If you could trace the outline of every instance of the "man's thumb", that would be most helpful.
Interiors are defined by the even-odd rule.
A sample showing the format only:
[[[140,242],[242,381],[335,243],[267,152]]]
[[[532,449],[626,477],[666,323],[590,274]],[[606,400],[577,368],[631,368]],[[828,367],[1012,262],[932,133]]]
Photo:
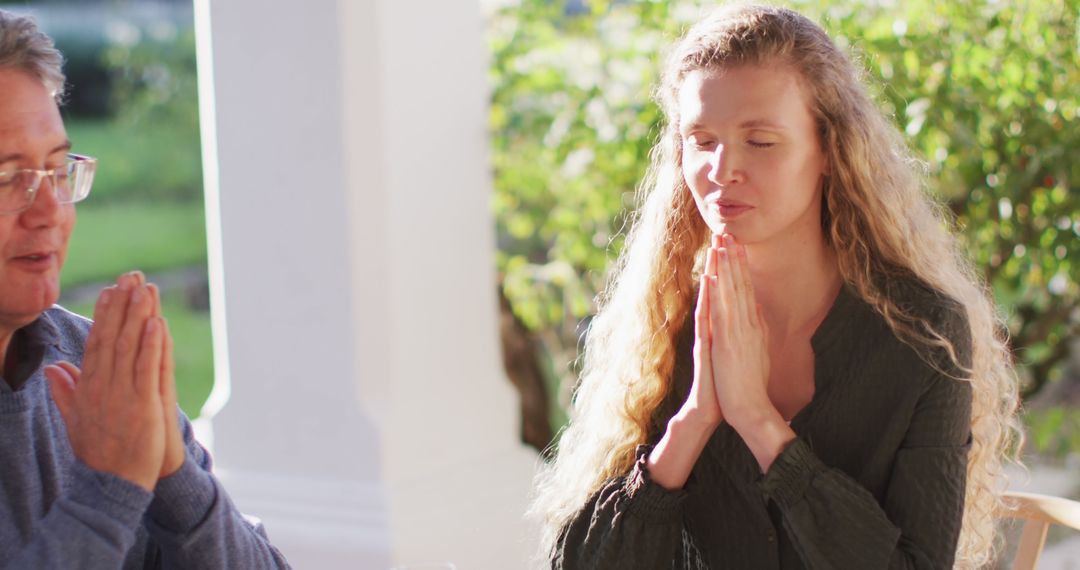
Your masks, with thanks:
[[[52,397],[66,423],[72,419],[72,407],[74,395],[75,380],[71,375],[64,367],[56,365],[49,365],[44,368],[44,373],[48,381]]]

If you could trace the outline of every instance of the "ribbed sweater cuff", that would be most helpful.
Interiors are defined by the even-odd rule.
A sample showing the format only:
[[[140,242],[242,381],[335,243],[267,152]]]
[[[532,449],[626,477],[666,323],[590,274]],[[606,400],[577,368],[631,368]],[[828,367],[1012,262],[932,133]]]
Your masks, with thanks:
[[[652,445],[639,445],[635,451],[636,461],[630,474],[626,479],[623,491],[628,498],[628,511],[637,517],[652,522],[670,522],[681,518],[683,505],[687,494],[684,489],[668,490],[653,482],[649,476],[647,466],[647,459],[652,450]]]
[[[822,467],[821,461],[814,454],[804,440],[797,438],[790,443],[774,461],[769,470],[760,483],[761,488],[767,496],[771,498],[782,508],[786,508],[798,502],[804,495],[815,475]]]
[[[142,517],[154,495],[133,483],[113,474],[95,470],[77,459],[73,464],[72,478],[68,488],[68,496],[71,501],[93,509],[113,519],[126,527],[134,529],[140,522]]]
[[[165,531],[182,534],[188,533],[204,520],[217,499],[217,488],[211,475],[199,467],[190,457],[186,457],[184,463],[177,472],[158,481],[155,491],[155,497],[147,512],[151,520]]]

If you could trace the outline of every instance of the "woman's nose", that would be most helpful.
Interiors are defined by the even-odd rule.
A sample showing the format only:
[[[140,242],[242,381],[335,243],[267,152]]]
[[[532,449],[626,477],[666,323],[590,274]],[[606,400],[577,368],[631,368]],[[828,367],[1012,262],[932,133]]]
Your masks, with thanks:
[[[710,165],[709,180],[716,184],[724,184],[732,182],[739,178],[739,172],[735,154],[732,150],[729,145],[718,144],[710,159]]]

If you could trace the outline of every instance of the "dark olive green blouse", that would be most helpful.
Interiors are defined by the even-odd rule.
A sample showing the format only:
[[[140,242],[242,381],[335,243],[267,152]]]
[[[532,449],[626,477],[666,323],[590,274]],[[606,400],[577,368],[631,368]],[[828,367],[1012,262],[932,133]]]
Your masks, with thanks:
[[[962,519],[970,435],[972,390],[970,383],[950,377],[962,375],[943,349],[914,349],[897,338],[883,318],[846,286],[811,339],[815,360],[815,393],[812,400],[790,423],[798,438],[788,445],[764,476],[743,440],[728,424],[722,424],[708,443],[683,490],[669,491],[650,481],[644,462],[652,446],[639,446],[636,465],[625,476],[608,482],[562,531],[552,557],[552,568],[569,570],[700,569],[951,569]],[[890,285],[888,296],[926,320],[954,344],[962,366],[970,367],[971,337],[965,312],[959,304],[926,288],[908,283]],[[688,323],[680,338],[673,393],[657,416],[653,443],[662,435],[664,425],[686,397],[692,377],[692,323]]]

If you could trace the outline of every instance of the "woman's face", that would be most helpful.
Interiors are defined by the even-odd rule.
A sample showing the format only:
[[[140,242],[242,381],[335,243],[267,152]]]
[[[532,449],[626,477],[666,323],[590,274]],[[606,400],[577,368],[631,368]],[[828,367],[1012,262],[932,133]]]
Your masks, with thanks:
[[[781,238],[807,239],[820,234],[821,179],[826,170],[826,159],[820,147],[815,123],[796,73],[783,67],[743,66],[721,71],[695,71],[687,75],[678,93],[681,138],[683,148],[682,171],[702,217],[712,232],[730,234],[744,244],[761,243]]]

